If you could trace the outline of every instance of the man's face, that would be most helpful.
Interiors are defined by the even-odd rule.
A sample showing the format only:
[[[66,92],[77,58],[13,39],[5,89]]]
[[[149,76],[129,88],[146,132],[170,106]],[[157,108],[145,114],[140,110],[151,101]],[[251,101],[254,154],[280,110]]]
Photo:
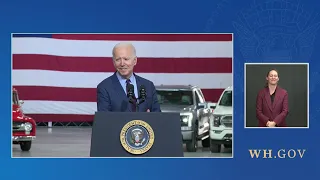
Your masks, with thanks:
[[[137,58],[135,57],[133,53],[133,49],[129,46],[125,46],[127,47],[119,47],[114,50],[114,61],[113,59],[114,66],[116,69],[120,74],[122,76],[126,78],[129,78],[133,72],[133,69],[137,62]]]
[[[269,84],[274,85],[276,85],[277,84],[279,80],[278,73],[275,71],[274,70],[270,71],[270,72],[267,78],[266,78]]]

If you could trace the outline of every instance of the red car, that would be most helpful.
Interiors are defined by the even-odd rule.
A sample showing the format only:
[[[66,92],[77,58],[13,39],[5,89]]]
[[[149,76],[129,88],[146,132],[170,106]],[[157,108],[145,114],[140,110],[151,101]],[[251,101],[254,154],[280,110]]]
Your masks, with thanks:
[[[13,89],[12,94],[12,123],[12,140],[13,144],[20,144],[20,147],[22,151],[29,151],[31,148],[32,141],[35,139],[36,135],[36,125],[35,120],[30,117],[26,116],[23,112],[21,108],[22,103],[24,102],[20,100],[19,99],[18,93],[16,89]]]

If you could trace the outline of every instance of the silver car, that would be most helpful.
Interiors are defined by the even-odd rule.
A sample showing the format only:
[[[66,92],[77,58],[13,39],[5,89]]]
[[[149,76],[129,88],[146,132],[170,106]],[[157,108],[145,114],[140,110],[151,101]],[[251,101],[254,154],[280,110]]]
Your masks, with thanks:
[[[212,109],[207,105],[203,94],[200,88],[196,86],[170,85],[161,85],[156,87],[159,104],[160,104],[162,112],[176,112],[180,113],[181,129],[182,134],[183,138],[183,143],[185,143],[188,152],[196,152],[198,147],[198,141],[201,140],[203,147],[210,147],[209,134],[209,123],[212,116]]]

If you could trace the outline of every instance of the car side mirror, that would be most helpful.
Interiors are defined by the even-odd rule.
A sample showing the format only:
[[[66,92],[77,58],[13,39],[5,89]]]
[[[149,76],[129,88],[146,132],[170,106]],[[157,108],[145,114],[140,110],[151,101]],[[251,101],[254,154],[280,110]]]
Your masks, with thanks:
[[[196,111],[196,115],[198,119],[199,118],[201,113],[201,109],[197,109]]]
[[[202,109],[206,107],[206,103],[198,103],[197,105],[197,109]]]
[[[196,110],[197,114],[197,118],[200,118],[200,115],[203,114],[204,108],[205,110],[206,104],[204,103],[198,103],[197,106]]]

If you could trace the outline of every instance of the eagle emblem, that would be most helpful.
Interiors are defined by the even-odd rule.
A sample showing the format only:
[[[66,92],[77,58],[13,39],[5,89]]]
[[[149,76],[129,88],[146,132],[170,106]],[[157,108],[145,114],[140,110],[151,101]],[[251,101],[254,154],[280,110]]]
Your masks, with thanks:
[[[139,146],[143,145],[143,144],[145,140],[144,136],[144,132],[139,128],[136,128],[132,130],[131,133],[131,144],[132,142],[135,146]]]
[[[121,144],[125,150],[129,153],[139,155],[139,154],[143,154],[150,150],[152,147],[154,143],[155,137],[154,132],[152,128],[147,122],[140,120],[133,120],[124,125],[120,133],[120,140]]]
[[[288,3],[288,2],[281,0],[274,1],[264,1],[264,3],[256,4],[253,5],[249,8],[239,13],[238,20],[232,23],[239,40],[239,48],[243,56],[245,61],[249,61],[282,62],[309,61],[312,54],[316,35],[320,27],[320,22],[315,21],[314,16],[311,11],[304,11],[301,5],[293,2]],[[306,13],[302,14],[304,18],[292,18],[295,17],[302,17],[301,11]]]

